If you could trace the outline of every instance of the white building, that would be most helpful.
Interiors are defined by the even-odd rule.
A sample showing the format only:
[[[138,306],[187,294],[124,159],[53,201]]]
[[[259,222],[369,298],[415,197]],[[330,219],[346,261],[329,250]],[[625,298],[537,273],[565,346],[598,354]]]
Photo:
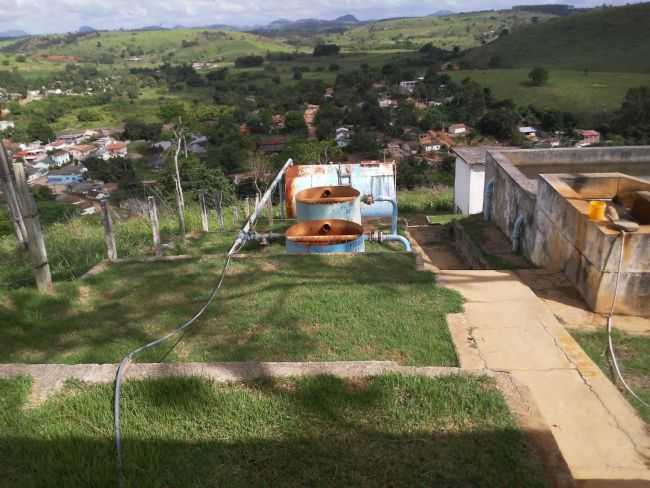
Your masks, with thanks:
[[[453,148],[453,152],[456,156],[455,167],[454,194],[454,204],[455,212],[465,215],[471,215],[483,212],[483,201],[485,177],[485,163],[487,151],[496,148],[488,146],[462,146]]]
[[[14,121],[8,120],[0,120],[0,132],[2,132],[8,129],[16,127],[15,126]]]

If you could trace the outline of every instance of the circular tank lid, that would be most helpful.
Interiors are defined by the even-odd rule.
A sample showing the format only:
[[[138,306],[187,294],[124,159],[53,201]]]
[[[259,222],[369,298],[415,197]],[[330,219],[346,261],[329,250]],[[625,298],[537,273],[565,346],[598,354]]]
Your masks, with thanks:
[[[360,192],[352,187],[348,186],[322,186],[320,187],[313,187],[300,191],[296,196],[296,201],[308,204],[317,204],[340,203],[352,201],[360,197]]]
[[[304,221],[293,225],[287,229],[286,238],[288,240],[305,244],[319,244],[321,245],[348,242],[357,239],[363,234],[363,230],[362,226],[354,222],[336,219],[329,219],[327,220],[316,220]]]

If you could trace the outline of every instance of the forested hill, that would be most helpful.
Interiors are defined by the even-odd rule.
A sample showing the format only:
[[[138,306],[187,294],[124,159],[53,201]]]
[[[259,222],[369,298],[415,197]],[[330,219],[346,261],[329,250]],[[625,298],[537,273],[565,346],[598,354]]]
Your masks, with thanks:
[[[473,67],[512,68],[542,65],[550,68],[599,71],[650,72],[650,2],[628,6],[603,8],[575,14],[570,16],[551,19],[544,23],[534,24],[505,36],[487,45],[469,50],[462,59]]]

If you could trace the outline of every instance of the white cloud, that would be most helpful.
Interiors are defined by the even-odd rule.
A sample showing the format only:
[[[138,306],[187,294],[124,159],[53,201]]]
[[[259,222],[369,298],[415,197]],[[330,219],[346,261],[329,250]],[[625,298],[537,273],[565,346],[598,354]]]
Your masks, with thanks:
[[[32,33],[76,31],[81,25],[89,25],[99,29],[131,28],[149,25],[160,25],[171,26],[180,24],[191,26],[225,23],[239,25],[265,24],[277,18],[295,19],[308,17],[331,18],[350,13],[362,19],[374,19],[393,16],[410,15],[423,15],[443,9],[462,11],[496,8],[506,8],[515,3],[547,3],[548,0],[521,1],[517,0],[447,0],[436,1],[406,0],[186,0],[0,0],[0,30],[19,29]],[[600,4],[601,0],[579,0],[575,2],[581,5],[587,3]],[[616,4],[626,0],[615,0]]]

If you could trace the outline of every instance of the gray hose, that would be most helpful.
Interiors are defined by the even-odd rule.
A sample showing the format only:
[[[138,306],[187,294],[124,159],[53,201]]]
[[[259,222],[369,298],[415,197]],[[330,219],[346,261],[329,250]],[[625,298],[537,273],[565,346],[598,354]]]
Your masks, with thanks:
[[[614,294],[610,310],[607,319],[608,346],[611,359],[617,376],[626,390],[637,400],[646,407],[650,407],[650,405],[639,397],[626,382],[620,369],[615,353],[612,336],[613,322],[613,315],[619,287],[619,279],[622,267],[624,253],[626,232],[622,230],[620,231],[621,239],[621,250],[619,258],[618,268],[616,277]]]
[[[214,300],[223,283],[227,271],[230,265],[232,256],[238,253],[250,237],[250,231],[260,211],[271,197],[273,191],[280,182],[288,167],[293,164],[292,160],[288,159],[268,188],[237,236],[227,254],[224,265],[217,283],[213,288],[206,302],[191,318],[167,334],[132,351],[123,357],[119,364],[116,372],[113,409],[114,417],[114,428],[116,455],[116,463],[118,487],[122,488],[124,484],[120,422],[121,412],[120,401],[123,378],[126,367],[133,357],[141,352],[164,342],[182,332],[193,324],[204,313]]]

